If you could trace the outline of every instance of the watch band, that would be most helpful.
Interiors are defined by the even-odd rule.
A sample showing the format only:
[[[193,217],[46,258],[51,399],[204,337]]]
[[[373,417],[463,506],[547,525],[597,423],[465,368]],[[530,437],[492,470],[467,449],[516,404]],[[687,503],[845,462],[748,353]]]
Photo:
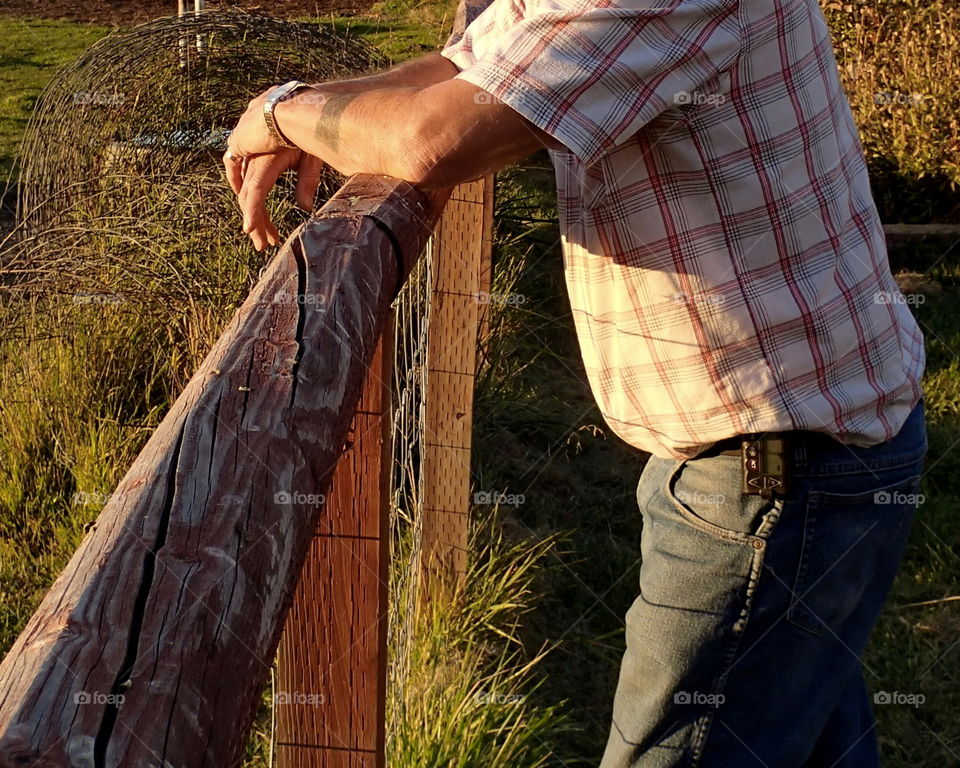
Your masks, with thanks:
[[[276,123],[274,112],[276,104],[290,97],[296,91],[304,87],[310,87],[309,84],[297,80],[293,80],[281,85],[268,95],[265,100],[263,110],[264,118],[267,129],[271,136],[282,146],[295,149],[296,145],[289,141],[280,131]]]

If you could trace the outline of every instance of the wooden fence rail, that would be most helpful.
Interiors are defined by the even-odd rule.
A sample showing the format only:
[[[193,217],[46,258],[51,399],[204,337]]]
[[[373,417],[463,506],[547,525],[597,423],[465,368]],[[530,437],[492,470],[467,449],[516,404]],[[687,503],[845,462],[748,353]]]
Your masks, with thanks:
[[[235,766],[269,671],[302,563],[324,513],[323,501],[392,299],[436,222],[448,194],[426,194],[393,179],[357,176],[288,239],[108,501],[96,523],[0,665],[0,768],[165,768]]]

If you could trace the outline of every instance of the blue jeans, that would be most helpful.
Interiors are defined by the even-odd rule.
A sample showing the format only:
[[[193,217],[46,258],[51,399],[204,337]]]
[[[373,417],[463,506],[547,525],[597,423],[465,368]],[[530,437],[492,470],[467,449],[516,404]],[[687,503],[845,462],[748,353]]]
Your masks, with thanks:
[[[683,765],[710,768],[869,768],[879,765],[878,745],[860,657],[892,582],[908,536],[927,447],[922,399],[894,439],[870,448],[846,447],[827,435],[807,433],[793,445],[793,484],[786,498],[770,500],[740,493],[740,458],[721,454],[680,461],[651,458],[641,474],[637,495],[642,517],[640,593],[626,614],[626,646],[614,701],[612,728],[600,768],[664,768]]]

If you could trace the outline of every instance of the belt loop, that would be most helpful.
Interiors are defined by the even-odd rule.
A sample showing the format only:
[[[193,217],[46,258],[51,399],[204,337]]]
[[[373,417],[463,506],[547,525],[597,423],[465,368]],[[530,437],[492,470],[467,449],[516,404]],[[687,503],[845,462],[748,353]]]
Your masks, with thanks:
[[[792,441],[794,445],[792,449],[794,462],[794,467],[798,469],[805,469],[807,464],[807,441],[803,439],[804,433],[798,431],[794,431]]]

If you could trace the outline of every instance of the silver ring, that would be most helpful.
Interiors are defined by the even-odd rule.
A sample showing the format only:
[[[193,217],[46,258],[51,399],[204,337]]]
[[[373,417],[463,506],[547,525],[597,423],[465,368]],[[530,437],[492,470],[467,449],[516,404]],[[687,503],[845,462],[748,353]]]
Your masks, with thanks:
[[[227,150],[225,154],[226,158],[234,162],[241,162],[242,158],[233,155],[232,151]]]

